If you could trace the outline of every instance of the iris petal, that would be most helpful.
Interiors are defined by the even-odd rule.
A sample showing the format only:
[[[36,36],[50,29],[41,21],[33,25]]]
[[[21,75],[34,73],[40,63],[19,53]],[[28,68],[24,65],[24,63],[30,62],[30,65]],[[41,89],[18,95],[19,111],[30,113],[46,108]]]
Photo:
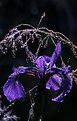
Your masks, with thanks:
[[[64,98],[64,96],[65,96],[71,91],[72,87],[73,78],[72,77],[70,73],[69,72],[66,76],[67,78],[67,82],[65,79],[63,86],[64,86],[62,91],[60,95],[53,99],[51,100],[54,101],[59,102],[63,102]]]
[[[23,98],[25,96],[25,92],[24,88],[20,82],[19,80],[13,81],[12,79],[8,79],[6,83],[4,84],[3,89],[4,94],[10,102],[17,99]]]
[[[51,68],[53,66],[60,55],[61,53],[61,42],[59,41],[56,46],[55,50],[52,55],[51,57],[50,64]]]
[[[55,74],[51,77],[50,78],[46,84],[46,89],[51,89],[51,88],[56,91],[60,89],[61,85],[61,77],[56,74]]]
[[[27,67],[21,66],[17,68],[14,68],[14,73],[11,74],[8,78],[8,79],[4,85],[3,88],[4,95],[6,96],[9,101],[12,101],[17,99],[24,98],[25,94],[25,90],[22,84],[21,85],[19,78],[18,80],[18,75],[29,72],[31,73],[32,71],[35,75],[36,72],[36,69],[31,67]]]
[[[43,73],[44,73],[45,66],[46,62],[44,57],[42,56],[40,56],[36,61],[37,66],[42,74]]]

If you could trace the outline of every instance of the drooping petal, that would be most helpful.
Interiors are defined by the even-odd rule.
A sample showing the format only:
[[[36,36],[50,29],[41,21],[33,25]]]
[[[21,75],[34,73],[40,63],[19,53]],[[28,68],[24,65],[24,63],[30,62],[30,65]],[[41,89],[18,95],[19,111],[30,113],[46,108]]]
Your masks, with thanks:
[[[61,53],[61,42],[59,41],[56,46],[55,50],[52,55],[51,58],[50,63],[50,67],[52,67],[53,66],[60,55]]]
[[[3,89],[4,94],[10,102],[17,99],[24,98],[25,96],[25,92],[24,88],[20,82],[19,80],[13,81],[12,79],[8,79],[6,83],[4,84]]]
[[[70,73],[69,73],[66,75],[67,79],[68,80],[64,80],[63,85],[63,89],[60,95],[59,95],[55,98],[52,99],[52,101],[61,102],[63,102],[64,98],[64,96],[65,96],[71,91],[72,87],[73,78],[72,77]]]
[[[46,84],[46,89],[51,89],[51,88],[56,91],[60,89],[62,80],[61,81],[61,77],[57,74],[54,74],[54,75],[50,77],[50,78]]]
[[[33,72],[35,75],[37,73],[35,68],[31,67],[27,67],[21,66],[19,67],[14,69],[14,73],[11,74],[8,78],[8,79],[4,85],[3,88],[4,95],[6,96],[9,101],[12,101],[17,99],[24,98],[25,94],[25,92],[24,88],[20,82],[19,78],[18,80],[18,75],[20,75],[24,73],[28,73],[26,72],[30,73]]]

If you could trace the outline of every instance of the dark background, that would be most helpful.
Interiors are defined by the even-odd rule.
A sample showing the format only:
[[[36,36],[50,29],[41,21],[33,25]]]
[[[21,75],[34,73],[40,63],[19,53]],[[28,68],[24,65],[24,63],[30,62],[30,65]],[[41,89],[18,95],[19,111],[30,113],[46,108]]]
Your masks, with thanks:
[[[44,19],[41,24],[41,26],[44,26],[55,31],[57,31],[61,32],[67,36],[72,41],[77,45],[77,1],[75,0],[0,0],[0,41],[1,41],[8,31],[17,25],[23,23],[27,23],[32,25],[36,27],[38,23],[40,18],[44,11],[46,13],[46,17]],[[45,100],[43,110],[43,121],[77,121],[77,86],[74,84],[71,92],[65,99],[63,103],[59,103],[51,102],[51,98],[50,94],[46,91],[44,96]],[[19,54],[15,60],[9,55],[7,55],[0,57],[1,61],[0,59],[0,82],[1,87],[0,89],[2,95],[2,87],[9,74],[11,73],[11,69],[14,64],[21,65],[25,65],[25,63],[24,58],[20,55],[22,55],[20,52]],[[27,121],[28,115],[28,110],[30,107],[30,103],[29,98],[25,98],[27,99],[24,101],[21,100],[16,102],[14,109],[13,107],[13,112],[19,116],[21,116],[21,121]],[[71,62],[73,68],[76,68],[77,64],[76,66],[77,63],[71,54],[71,52],[69,54],[68,49],[69,50],[67,46],[65,49],[65,58],[69,56],[68,53],[69,55],[70,54],[72,59]],[[8,104],[5,97],[3,95],[3,104]]]

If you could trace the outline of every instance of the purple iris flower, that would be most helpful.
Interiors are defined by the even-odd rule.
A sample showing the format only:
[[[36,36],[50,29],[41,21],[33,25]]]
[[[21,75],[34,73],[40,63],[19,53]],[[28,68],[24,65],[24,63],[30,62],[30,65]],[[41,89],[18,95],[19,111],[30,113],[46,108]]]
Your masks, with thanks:
[[[61,53],[61,48],[62,50],[61,46],[61,42],[58,42],[56,46],[55,51],[53,53],[51,57],[45,56],[40,56],[36,61],[36,65],[39,69],[40,71],[40,75],[42,75],[38,77],[41,79],[41,76],[43,76],[48,73],[52,74],[51,75],[47,81],[46,84],[46,89],[50,90],[53,89],[55,91],[57,91],[61,89],[61,91],[60,95],[59,95],[51,100],[58,102],[62,102],[64,98],[64,96],[66,96],[70,91],[72,87],[72,81],[73,81],[70,71],[71,73],[71,69],[70,66],[66,67],[67,66],[60,68],[56,67],[55,63],[60,55]]]
[[[64,98],[64,96],[66,96],[70,91],[72,87],[72,83],[73,79],[72,79],[70,66],[65,66],[60,68],[56,67],[56,65],[55,64],[58,58],[61,54],[61,42],[59,41],[56,46],[55,51],[53,53],[51,57],[47,56],[39,56],[37,59],[36,57],[33,53],[27,50],[26,53],[33,59],[33,63],[34,62],[36,67],[27,67],[21,66],[18,68],[14,68],[14,72],[8,77],[8,79],[4,85],[3,90],[4,94],[7,98],[10,102],[11,101],[22,98],[25,96],[25,90],[18,77],[18,75],[21,75],[25,73],[33,73],[38,76],[38,77],[40,81],[42,77],[44,79],[43,77],[49,74],[49,78],[48,79],[45,83],[46,85],[46,89],[50,90],[53,89],[55,91],[57,91],[61,89],[61,93],[56,97],[51,100],[58,102],[62,102]],[[39,71],[36,70],[38,69]],[[43,79],[42,81],[44,81]]]

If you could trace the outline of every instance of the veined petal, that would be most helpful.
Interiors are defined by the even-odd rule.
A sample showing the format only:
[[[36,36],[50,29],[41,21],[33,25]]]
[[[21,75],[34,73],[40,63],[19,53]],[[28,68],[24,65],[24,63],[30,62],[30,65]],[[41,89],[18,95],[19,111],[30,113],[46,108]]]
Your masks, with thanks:
[[[61,53],[61,42],[59,41],[56,46],[55,50],[52,55],[51,58],[50,63],[50,67],[52,67],[53,66],[60,55]]]
[[[46,62],[44,57],[42,56],[40,56],[36,61],[36,65],[42,74],[43,73],[44,73],[45,66]]]
[[[19,80],[14,81],[11,79],[12,80],[8,79],[6,83],[4,84],[3,89],[4,94],[10,102],[17,99],[24,98],[25,96],[25,91],[23,86],[22,85]]]
[[[69,73],[66,75],[67,79],[68,80],[64,80],[63,85],[63,89],[60,95],[59,95],[55,98],[52,99],[52,101],[61,102],[63,102],[64,98],[64,96],[65,96],[71,91],[72,87],[73,78],[72,77],[70,73]]]
[[[25,94],[25,92],[24,88],[20,82],[19,78],[18,80],[18,75],[20,75],[24,73],[28,73],[26,72],[31,73],[32,71],[35,75],[37,73],[35,68],[29,67],[20,66],[20,67],[14,69],[14,73],[11,74],[8,78],[8,79],[4,85],[3,88],[4,95],[6,96],[9,101],[12,101],[17,99],[24,98]]]
[[[62,80],[60,76],[58,74],[54,74],[54,75],[50,77],[50,78],[46,84],[46,89],[51,89],[51,88],[56,91],[60,89]]]

